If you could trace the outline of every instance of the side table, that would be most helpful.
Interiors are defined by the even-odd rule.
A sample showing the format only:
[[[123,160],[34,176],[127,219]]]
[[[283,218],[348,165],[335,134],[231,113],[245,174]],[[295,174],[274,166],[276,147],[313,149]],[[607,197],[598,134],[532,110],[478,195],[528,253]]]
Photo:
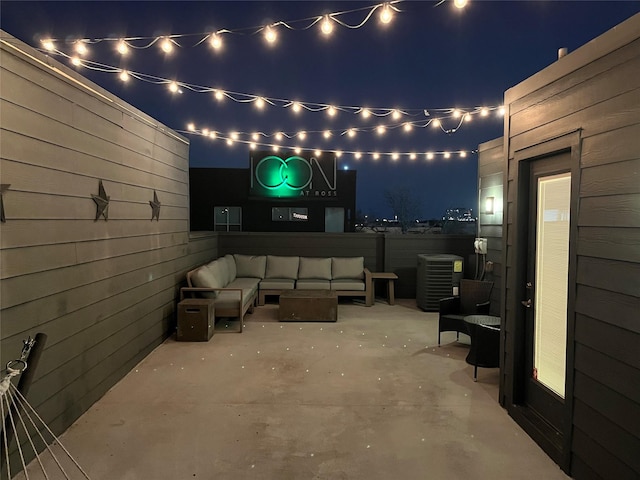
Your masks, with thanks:
[[[372,285],[373,291],[373,297],[375,300],[375,280],[378,279],[387,280],[387,296],[389,305],[395,305],[394,281],[398,279],[398,277],[395,273],[387,272],[371,272]]]
[[[467,363],[474,366],[474,381],[477,381],[477,367],[490,368],[496,368],[500,366],[500,327],[501,321],[500,317],[485,315],[471,315],[464,317],[464,320],[467,331],[471,339],[471,344],[469,353],[466,358]]]
[[[179,302],[177,316],[177,330],[176,339],[179,341],[209,341],[214,333],[215,316],[214,301],[210,299],[198,298],[187,298]]]

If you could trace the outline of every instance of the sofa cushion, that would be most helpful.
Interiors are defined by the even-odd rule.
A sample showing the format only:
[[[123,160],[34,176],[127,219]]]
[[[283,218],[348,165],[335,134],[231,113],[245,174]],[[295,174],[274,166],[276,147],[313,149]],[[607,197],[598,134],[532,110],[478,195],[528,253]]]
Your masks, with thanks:
[[[362,281],[346,279],[331,280],[331,290],[348,290],[361,291],[365,291],[365,283]]]
[[[257,278],[261,279],[265,276],[266,256],[258,256],[234,254],[234,256],[236,267],[236,278],[243,277]]]
[[[259,279],[246,277],[247,278],[237,278],[226,287],[229,288],[239,288],[245,290],[251,290],[252,293],[257,292],[260,281]]]
[[[364,279],[364,257],[332,257],[332,279]]]
[[[223,286],[220,280],[210,270],[207,265],[203,265],[194,271],[191,275],[191,280],[193,287],[204,288],[220,288]],[[217,292],[199,292],[200,295],[205,298],[215,299],[217,296]]]
[[[240,297],[240,291],[221,291],[217,298],[215,301],[216,316],[221,310],[239,309]],[[243,308],[250,300],[253,292],[251,288],[247,288],[242,290],[243,298]]]
[[[298,279],[314,279],[331,280],[332,276],[331,267],[332,269],[332,262],[331,258],[323,258],[301,257],[300,256],[298,274]]]
[[[289,290],[294,288],[295,280],[291,279],[263,279],[260,283],[260,290]]]
[[[229,272],[228,278],[228,282],[226,283],[230,283],[234,281],[237,275],[235,260],[233,256],[228,254],[223,257],[226,260]]]
[[[297,256],[278,256],[268,255],[266,261],[266,272],[264,278],[283,279],[296,279],[298,275],[299,257]]]
[[[221,258],[209,263],[207,266],[210,272],[217,278],[219,283],[221,287],[225,287],[228,282],[229,272],[228,268],[227,263],[223,258]]]
[[[331,283],[329,280],[319,279],[298,279],[296,283],[296,289],[325,290],[331,290]]]

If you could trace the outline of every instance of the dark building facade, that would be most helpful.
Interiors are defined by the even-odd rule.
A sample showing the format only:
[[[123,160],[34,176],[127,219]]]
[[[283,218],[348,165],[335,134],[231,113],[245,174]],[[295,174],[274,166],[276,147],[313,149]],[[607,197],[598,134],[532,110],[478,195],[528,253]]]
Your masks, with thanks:
[[[252,152],[248,169],[224,168],[191,168],[189,172],[190,182],[190,231],[306,232],[354,232],[356,201],[356,170],[338,170],[335,156],[327,153],[320,155],[309,153],[294,154],[265,152]]]

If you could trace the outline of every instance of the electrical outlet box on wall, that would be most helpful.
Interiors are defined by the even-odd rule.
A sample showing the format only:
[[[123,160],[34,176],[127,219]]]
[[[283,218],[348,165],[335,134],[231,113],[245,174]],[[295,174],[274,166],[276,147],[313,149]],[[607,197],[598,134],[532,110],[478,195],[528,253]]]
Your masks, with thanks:
[[[486,254],[487,252],[487,239],[485,238],[476,238],[474,242],[475,253],[478,254]]]

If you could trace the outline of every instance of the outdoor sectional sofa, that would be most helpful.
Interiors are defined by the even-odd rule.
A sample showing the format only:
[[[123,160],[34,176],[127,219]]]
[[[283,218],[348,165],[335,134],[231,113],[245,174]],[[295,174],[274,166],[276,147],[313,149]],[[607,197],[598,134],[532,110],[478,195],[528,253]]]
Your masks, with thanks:
[[[296,289],[318,289],[335,291],[340,296],[364,297],[366,306],[371,306],[373,297],[371,273],[364,265],[364,257],[310,257],[259,255],[258,256],[235,254],[225,256],[187,272],[187,287],[181,288],[181,300],[187,295],[206,297],[214,300],[216,317],[238,317],[242,320],[247,311],[252,312],[255,305],[264,305],[266,295],[279,295],[283,290]]]

